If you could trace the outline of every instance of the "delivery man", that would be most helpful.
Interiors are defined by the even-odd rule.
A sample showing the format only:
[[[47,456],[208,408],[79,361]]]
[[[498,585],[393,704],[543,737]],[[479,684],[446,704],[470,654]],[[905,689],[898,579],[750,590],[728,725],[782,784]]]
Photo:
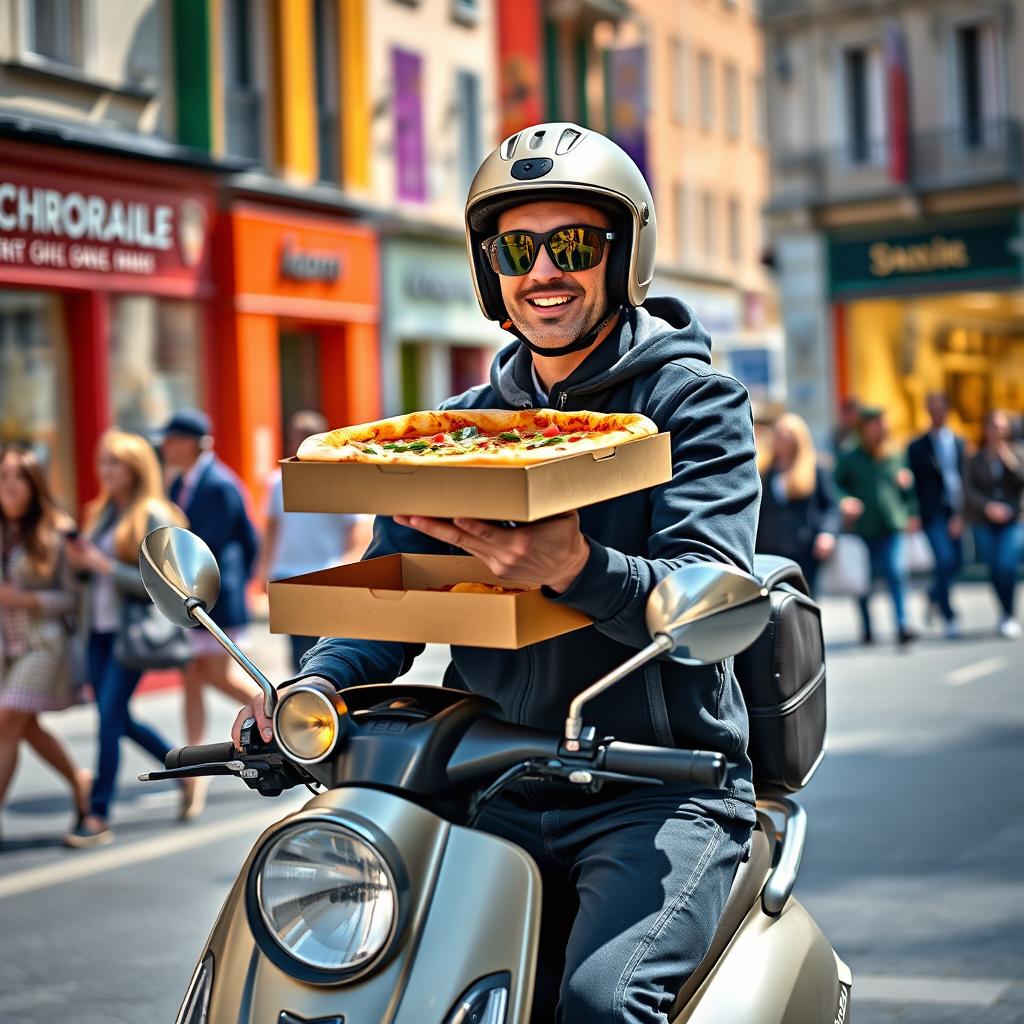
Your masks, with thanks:
[[[672,477],[666,484],[517,528],[472,519],[378,518],[367,558],[397,552],[470,553],[502,579],[542,584],[548,597],[591,616],[594,625],[515,651],[454,648],[444,684],[496,699],[509,720],[560,734],[571,697],[648,644],[644,604],[656,583],[684,563],[708,560],[751,569],[760,494],[750,408],[743,386],[711,365],[709,336],[686,304],[673,299],[645,299],[655,265],[656,221],[651,192],[636,164],[612,141],[577,125],[541,124],[510,138],[485,159],[472,184],[466,208],[467,247],[480,306],[515,337],[493,362],[490,381],[446,402],[442,408],[532,408],[643,413],[672,436]],[[598,795],[567,791],[557,785],[524,783],[493,801],[480,827],[511,840],[530,852],[541,870],[545,896],[533,1020],[571,1024],[653,1024],[666,1021],[674,996],[708,949],[755,819],[744,702],[730,662],[689,668],[661,659],[588,704],[586,721],[603,734],[627,741],[721,751],[732,764],[724,791],[605,787]],[[393,680],[408,670],[423,645],[325,638],[304,659],[303,679],[334,688]],[[242,720],[254,716],[267,739],[272,733],[258,700],[240,712],[232,734],[237,744]]]

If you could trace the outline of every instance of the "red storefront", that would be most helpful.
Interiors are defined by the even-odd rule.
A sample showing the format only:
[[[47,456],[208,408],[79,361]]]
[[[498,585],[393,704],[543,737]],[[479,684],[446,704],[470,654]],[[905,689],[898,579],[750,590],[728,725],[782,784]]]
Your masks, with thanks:
[[[28,443],[47,461],[58,496],[71,509],[95,494],[94,453],[98,436],[111,424],[142,433],[160,425],[175,407],[208,404],[203,389],[212,357],[208,340],[213,322],[210,240],[215,207],[213,179],[197,171],[138,160],[119,160],[66,149],[6,143],[0,161],[0,443]]]

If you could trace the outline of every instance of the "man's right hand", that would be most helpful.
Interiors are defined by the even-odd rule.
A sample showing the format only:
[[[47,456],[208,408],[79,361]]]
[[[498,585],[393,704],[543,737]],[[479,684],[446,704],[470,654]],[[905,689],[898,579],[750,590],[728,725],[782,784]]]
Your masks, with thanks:
[[[840,512],[847,522],[854,522],[863,514],[864,508],[863,502],[859,499],[851,496],[846,496],[841,499],[839,503]]]
[[[243,723],[248,719],[253,718],[265,743],[273,739],[273,727],[264,710],[264,700],[262,692],[258,692],[238,713],[231,729],[231,737],[235,747],[242,750],[240,736]],[[284,696],[292,686],[301,684],[305,686],[313,685],[322,688],[332,697],[338,690],[328,679],[317,676],[308,676],[278,691],[278,699]]]

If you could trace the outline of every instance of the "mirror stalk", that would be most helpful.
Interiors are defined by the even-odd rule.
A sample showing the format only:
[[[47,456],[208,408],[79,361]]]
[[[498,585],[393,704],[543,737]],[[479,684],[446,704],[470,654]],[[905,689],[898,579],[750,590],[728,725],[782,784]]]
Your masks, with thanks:
[[[198,599],[192,598],[187,603],[188,614],[206,628],[224,649],[247,673],[257,684],[263,693],[264,711],[267,717],[271,719],[277,700],[276,691],[271,683],[212,619]]]
[[[660,655],[671,651],[675,645],[671,637],[662,633],[656,636],[654,641],[618,668],[601,678],[574,698],[570,705],[565,725],[565,734],[564,741],[566,749],[571,752],[578,752],[580,748],[580,736],[583,728],[582,713],[583,706],[592,699],[634,671]]]

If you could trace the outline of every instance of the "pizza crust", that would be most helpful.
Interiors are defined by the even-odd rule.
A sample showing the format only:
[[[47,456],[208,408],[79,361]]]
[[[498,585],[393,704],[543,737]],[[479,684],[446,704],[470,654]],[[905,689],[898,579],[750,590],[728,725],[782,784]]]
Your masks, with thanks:
[[[524,465],[553,460],[586,451],[604,450],[659,431],[657,426],[645,416],[634,413],[561,412],[548,409],[525,410],[457,410],[416,412],[334,430],[309,437],[299,447],[297,456],[300,461],[327,462],[356,462],[397,465]],[[473,424],[482,432],[501,432],[515,430],[540,431],[554,422],[566,437],[566,441],[533,449],[499,448],[455,454],[392,452],[373,453],[362,450],[349,442],[385,442],[406,438],[412,435],[427,437]],[[599,431],[599,437],[585,437],[576,442],[568,442],[569,435]]]

